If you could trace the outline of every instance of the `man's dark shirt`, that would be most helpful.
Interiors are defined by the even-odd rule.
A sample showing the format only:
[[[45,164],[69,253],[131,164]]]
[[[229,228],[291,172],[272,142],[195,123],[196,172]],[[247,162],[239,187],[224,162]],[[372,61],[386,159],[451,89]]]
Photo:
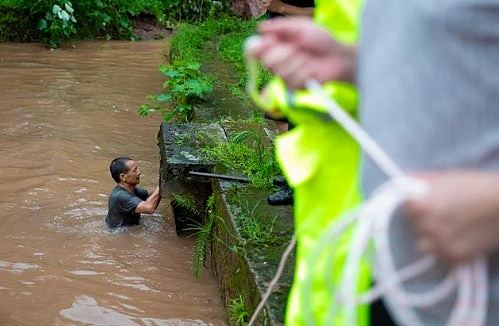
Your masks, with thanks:
[[[107,225],[111,228],[114,228],[119,226],[134,225],[139,224],[140,214],[134,211],[141,202],[147,199],[148,195],[148,191],[141,188],[135,187],[133,195],[121,186],[117,185],[110,194],[108,201],[108,213],[105,220]]]

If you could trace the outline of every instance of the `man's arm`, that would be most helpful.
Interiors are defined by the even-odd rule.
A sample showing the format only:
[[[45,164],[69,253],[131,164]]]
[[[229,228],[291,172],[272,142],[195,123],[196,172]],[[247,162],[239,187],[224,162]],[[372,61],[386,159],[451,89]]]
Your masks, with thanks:
[[[141,202],[137,207],[135,210],[136,213],[141,213],[150,214],[154,213],[154,212],[159,204],[161,198],[160,193],[159,186],[157,186],[146,200]]]
[[[305,16],[312,17],[314,8],[310,7],[299,7],[284,3],[280,0],[271,0],[270,4],[267,9],[272,12],[287,16]]]

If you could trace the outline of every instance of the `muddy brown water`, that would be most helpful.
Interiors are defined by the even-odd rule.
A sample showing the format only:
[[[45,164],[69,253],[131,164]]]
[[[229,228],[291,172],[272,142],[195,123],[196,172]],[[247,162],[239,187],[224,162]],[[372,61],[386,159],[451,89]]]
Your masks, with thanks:
[[[0,325],[224,325],[224,312],[216,282],[208,269],[199,281],[193,279],[190,265],[193,239],[176,237],[172,220],[165,202],[160,205],[160,213],[143,217],[139,226],[112,233],[104,226],[103,219],[107,211],[107,196],[114,186],[108,171],[108,163],[114,156],[127,155],[135,158],[143,175],[141,185],[149,190],[157,183],[159,159],[156,137],[160,121],[157,116],[145,119],[137,117],[136,108],[148,93],[158,91],[163,79],[156,70],[163,59],[164,41],[138,42],[84,42],[55,51],[49,51],[36,44],[0,44],[0,321]]]

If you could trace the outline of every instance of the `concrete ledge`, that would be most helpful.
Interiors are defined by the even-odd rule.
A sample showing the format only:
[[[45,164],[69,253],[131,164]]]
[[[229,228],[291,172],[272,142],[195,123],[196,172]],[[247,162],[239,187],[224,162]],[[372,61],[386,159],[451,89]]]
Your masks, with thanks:
[[[227,141],[224,132],[219,123],[205,124],[188,123],[184,124],[173,124],[163,123],[158,134],[158,144],[160,148],[160,181],[162,193],[170,195],[175,221],[177,234],[183,234],[193,227],[204,222],[205,203],[212,191],[210,180],[190,175],[189,171],[206,172],[212,172],[214,164],[204,157],[202,149],[207,146],[212,146],[218,143]],[[180,195],[191,199],[196,209],[199,214],[194,214],[179,205],[172,199],[172,194]]]
[[[280,206],[269,206],[265,200],[269,191],[257,190],[251,187],[224,181],[213,181],[213,188],[216,198],[217,219],[215,225],[214,235],[216,239],[212,247],[212,263],[214,272],[219,282],[220,287],[227,307],[231,299],[242,296],[247,310],[250,315],[256,308],[267,288],[277,269],[280,259],[292,236],[293,230],[293,221],[290,207]],[[292,281],[294,269],[295,257],[294,252],[289,259],[282,277],[260,316],[257,325],[283,325],[284,317],[288,294]],[[238,216],[248,206],[252,208],[253,216],[261,224],[269,223],[275,218],[273,235],[278,240],[274,243],[267,245],[257,245],[249,243],[241,232],[241,227]],[[242,197],[245,202],[240,202]]]

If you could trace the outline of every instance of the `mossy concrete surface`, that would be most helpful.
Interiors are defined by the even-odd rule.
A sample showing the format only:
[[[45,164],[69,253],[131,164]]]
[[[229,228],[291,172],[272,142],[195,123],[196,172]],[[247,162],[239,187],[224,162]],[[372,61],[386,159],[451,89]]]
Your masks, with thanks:
[[[213,187],[216,197],[217,218],[214,231],[216,239],[213,244],[212,257],[212,263],[215,274],[219,282],[226,305],[233,299],[241,295],[250,315],[256,308],[268,287],[269,283],[276,273],[282,254],[290,241],[293,233],[293,223],[291,210],[290,206],[269,206],[265,201],[269,191],[258,190],[249,186],[218,180],[213,182]],[[293,276],[295,257],[293,253],[287,262],[282,276],[259,317],[257,325],[280,325],[284,323],[284,317],[287,299]],[[239,216],[247,214],[249,209],[253,217],[262,225],[274,222],[273,235],[274,239],[270,244],[254,244],[244,236]]]
[[[281,257],[292,236],[293,230],[292,208],[288,206],[269,206],[265,198],[274,190],[270,189],[260,190],[246,184],[201,178],[190,175],[188,171],[213,172],[215,168],[213,162],[209,162],[202,153],[204,147],[226,141],[226,136],[234,133],[241,128],[255,127],[228,121],[223,126],[218,123],[204,124],[171,124],[163,123],[158,136],[161,155],[160,175],[163,193],[170,193],[180,194],[192,198],[199,212],[205,212],[204,206],[210,193],[214,192],[216,197],[216,218],[211,262],[227,307],[233,299],[241,295],[250,316],[260,301],[276,271]],[[293,275],[294,255],[292,255],[286,265],[285,272],[261,314],[258,325],[278,325],[283,323],[287,298]],[[173,205],[177,231],[180,235],[193,226],[203,222],[205,215],[195,216],[181,207]],[[242,216],[255,219],[258,225],[271,227],[266,234],[267,239],[258,239],[262,235],[254,234],[254,239],[249,239],[243,224]],[[218,171],[231,175],[232,171]],[[266,135],[274,133],[267,130]]]
[[[177,233],[182,234],[196,226],[200,225],[204,222],[205,203],[212,191],[210,180],[191,175],[189,171],[202,172],[211,172],[213,168],[213,163],[207,160],[203,153],[203,148],[227,141],[224,132],[219,123],[203,124],[188,123],[182,124],[173,124],[163,123],[158,134],[158,144],[160,148],[160,181],[162,193],[170,196],[178,195],[191,199],[195,205],[196,210],[200,214],[195,214],[172,201],[172,205]]]

